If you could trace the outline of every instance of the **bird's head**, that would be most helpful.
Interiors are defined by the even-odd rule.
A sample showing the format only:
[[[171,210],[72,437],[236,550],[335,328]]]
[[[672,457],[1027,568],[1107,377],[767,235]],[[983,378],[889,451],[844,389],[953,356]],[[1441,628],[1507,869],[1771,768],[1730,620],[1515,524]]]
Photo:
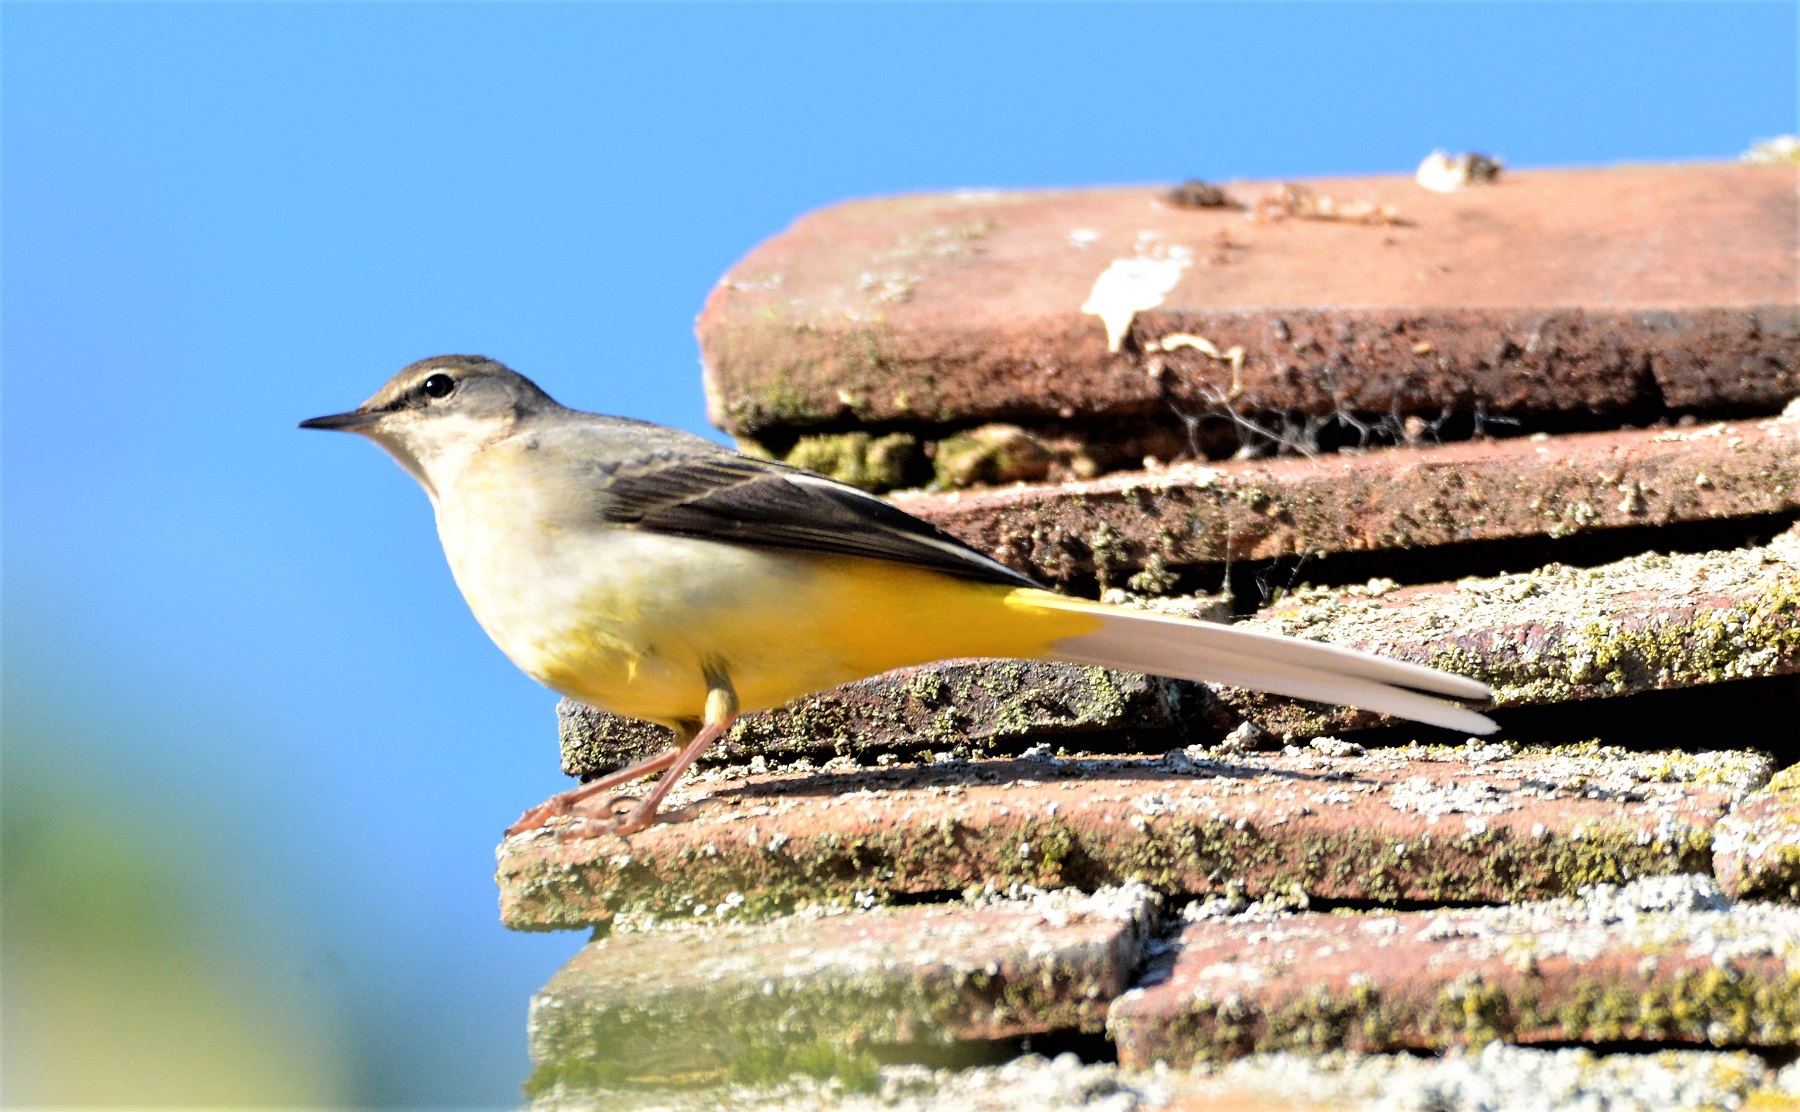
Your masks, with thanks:
[[[481,447],[515,431],[522,420],[561,407],[531,381],[498,362],[481,356],[445,355],[418,361],[404,368],[355,410],[304,420],[299,427],[354,432],[374,440],[416,478],[435,501],[441,488]]]

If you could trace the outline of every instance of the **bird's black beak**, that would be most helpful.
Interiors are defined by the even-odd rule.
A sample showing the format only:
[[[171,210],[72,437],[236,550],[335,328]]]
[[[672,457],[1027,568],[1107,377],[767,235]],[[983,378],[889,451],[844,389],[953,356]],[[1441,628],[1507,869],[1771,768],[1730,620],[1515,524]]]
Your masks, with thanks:
[[[300,422],[298,427],[302,429],[316,429],[358,432],[375,424],[383,416],[382,412],[359,409],[353,411],[317,417]]]

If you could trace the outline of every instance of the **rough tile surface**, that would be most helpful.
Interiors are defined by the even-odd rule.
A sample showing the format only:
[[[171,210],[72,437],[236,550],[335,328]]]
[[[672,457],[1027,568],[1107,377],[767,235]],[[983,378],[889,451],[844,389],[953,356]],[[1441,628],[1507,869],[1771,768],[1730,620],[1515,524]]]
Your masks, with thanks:
[[[907,1064],[883,1066],[860,1092],[837,1078],[796,1077],[776,1084],[695,1090],[559,1087],[536,1096],[531,1112],[584,1112],[593,1108],[637,1112],[713,1112],[720,1109],[772,1112],[1038,1112],[1084,1108],[1097,1112],[1317,1112],[1351,1109],[1385,1112],[1733,1112],[1741,1108],[1765,1112],[1800,1108],[1800,1067],[1775,1068],[1752,1051],[1665,1050],[1652,1054],[1598,1053],[1582,1047],[1551,1050],[1510,1046],[1495,1042],[1475,1052],[1454,1046],[1441,1056],[1332,1052],[1320,1055],[1271,1052],[1189,1071],[1123,1069],[1110,1063],[1084,1064],[1071,1053],[1048,1059],[1031,1053],[1000,1065],[954,1070]]]
[[[1800,407],[1785,416],[1683,427],[1473,441],[1291,458],[1174,465],[1157,471],[1112,475],[1090,481],[937,494],[899,494],[895,503],[1028,574],[1052,581],[1096,577],[1120,585],[1145,568],[1442,545],[1530,536],[1556,537],[1600,529],[1800,512]]]
[[[1596,886],[1577,898],[1499,908],[1358,914],[1247,915],[1190,924],[1141,986],[1116,1000],[1109,1023],[1123,1064],[1142,1067],[1163,1059],[1172,1065],[1270,1050],[1321,1051],[1341,1047],[1362,1051],[1435,1048],[1453,1044],[1648,1041],[1668,1044],[1785,1047],[1800,1039],[1800,910],[1778,905],[1732,904],[1709,876],[1673,876]]]
[[[1016,751],[1041,742],[1081,738],[1085,744],[1111,734],[1126,748],[1166,750],[1181,720],[1198,710],[1182,704],[1206,698],[1191,687],[1161,678],[1070,664],[1032,661],[955,661],[898,670],[800,699],[783,708],[746,715],[708,756],[709,763],[806,759],[822,762],[850,754],[870,759],[881,753],[910,756],[939,751],[973,754]],[[565,699],[558,708],[563,771],[575,776],[596,773],[667,748],[671,743],[667,729],[615,716]]]
[[[1386,585],[1305,594],[1251,618],[1252,626],[1382,653],[1481,679],[1494,687],[1496,706],[1548,704],[1786,674],[1800,670],[1800,532],[1788,530],[1765,546],[1702,554],[1643,555],[1591,569],[1553,565],[1528,573],[1393,590]],[[1278,734],[1308,736],[1380,722],[1369,713],[1240,691],[1226,693],[1225,701],[1265,729]]]
[[[1401,176],[1310,181],[1301,189],[1344,206],[1389,206],[1397,220],[1306,220],[1289,184],[1232,183],[1229,208],[1181,208],[1152,188],[953,194],[856,201],[812,213],[752,251],[712,291],[698,323],[711,416],[720,426],[752,438],[826,426],[1161,417],[1172,403],[1196,412],[1422,413],[1482,406],[1489,414],[1619,414],[1723,405],[1779,406],[1798,392],[1795,167],[1719,164],[1506,173],[1497,185],[1438,195]]]
[[[1721,820],[1715,836],[1714,870],[1727,891],[1739,898],[1771,899],[1800,904],[1800,766],[1791,766],[1774,775],[1766,789],[1740,802]],[[1800,705],[1789,725],[1800,731]]]
[[[749,926],[728,921],[737,904],[729,898],[696,918],[726,923],[712,929],[649,927],[592,941],[532,999],[528,1034],[539,1087],[566,1080],[678,1079],[692,1074],[741,1075],[828,1047],[851,1055],[870,1045],[1002,1038],[1060,1030],[1099,1031],[1109,1002],[1129,986],[1145,940],[1155,930],[1158,899],[1148,889],[1136,885],[1087,895],[1072,891],[850,913],[801,915]]]
[[[1662,1112],[1676,1110],[1735,1110],[1754,1098],[1758,1109],[1791,1108],[1800,1089],[1800,1070],[1776,1071],[1758,1054],[1742,1051],[1665,1050],[1655,1054],[1597,1053],[1583,1046],[1552,1050],[1512,1046],[1496,1041],[1476,1050],[1453,1046],[1440,1056],[1330,1052],[1323,1055],[1278,1052],[1237,1059],[1215,1070],[1198,1071],[1198,1102],[1173,1106],[1201,1112],[1209,1086],[1269,1100],[1410,1112],[1553,1112],[1576,1109],[1615,1112]]]
[[[689,781],[674,798],[691,805],[692,818],[653,827],[625,841],[610,835],[584,837],[562,824],[510,838],[498,850],[502,918],[515,929],[574,929],[607,922],[619,914],[682,917],[737,897],[749,913],[1014,883],[1087,889],[1139,880],[1165,892],[1303,892],[1315,898],[1491,902],[1570,893],[1585,884],[1709,868],[1711,827],[1733,802],[1762,785],[1771,772],[1769,759],[1752,753],[1635,753],[1591,746],[1515,751],[1503,745],[1374,749],[1320,739],[1311,750],[1210,758],[1177,751],[1162,759],[1020,759],[851,772]]]

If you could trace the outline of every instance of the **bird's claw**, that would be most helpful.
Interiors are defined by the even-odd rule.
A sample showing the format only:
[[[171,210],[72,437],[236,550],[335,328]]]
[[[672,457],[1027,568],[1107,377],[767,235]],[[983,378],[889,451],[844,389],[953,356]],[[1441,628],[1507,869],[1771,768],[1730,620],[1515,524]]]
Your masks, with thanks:
[[[519,819],[505,831],[505,836],[509,837],[547,825],[550,820],[570,813],[570,805],[558,795],[524,812]]]
[[[568,820],[555,825],[554,834],[559,840],[611,835],[623,838],[657,824],[690,821],[698,815],[697,805],[663,809],[651,814],[642,814],[640,801],[635,797],[621,794],[594,801],[580,801],[572,804],[560,797],[554,797],[527,811],[505,834],[510,837],[527,831],[549,827],[555,819]]]
[[[627,813],[638,804],[637,798],[627,794],[616,794],[596,800],[583,801],[570,810],[578,819],[593,820],[604,820],[618,817],[623,812]]]

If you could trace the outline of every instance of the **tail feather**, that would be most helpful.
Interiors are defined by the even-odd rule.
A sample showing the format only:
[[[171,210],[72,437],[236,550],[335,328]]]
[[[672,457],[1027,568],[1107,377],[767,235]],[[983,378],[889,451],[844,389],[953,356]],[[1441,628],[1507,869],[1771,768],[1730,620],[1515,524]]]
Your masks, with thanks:
[[[1032,591],[1030,602],[1053,609],[1078,609],[1102,619],[1099,630],[1058,641],[1052,653],[1056,659],[1252,688],[1291,697],[1350,706],[1477,734],[1491,734],[1498,726],[1487,716],[1434,695],[1471,700],[1486,700],[1492,696],[1485,684],[1425,667],[1326,644],[1220,624],[1136,611]]]
[[[1198,626],[1190,635],[1197,642],[1229,647],[1230,652],[1277,662],[1299,664],[1309,668],[1328,671],[1455,698],[1484,701],[1492,697],[1490,689],[1481,682],[1428,667],[1325,643],[1235,626],[1175,619],[1185,630]]]

